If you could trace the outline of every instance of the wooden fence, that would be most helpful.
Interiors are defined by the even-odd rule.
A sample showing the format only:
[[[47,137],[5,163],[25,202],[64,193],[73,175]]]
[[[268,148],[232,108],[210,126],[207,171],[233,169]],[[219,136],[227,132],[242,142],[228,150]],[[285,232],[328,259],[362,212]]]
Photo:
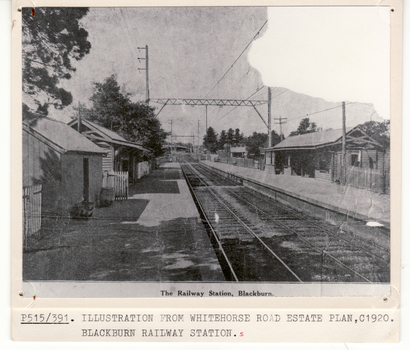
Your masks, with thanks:
[[[239,158],[231,157],[227,157],[225,158],[220,158],[219,162],[223,163],[235,165],[237,166],[250,168],[261,169],[261,163],[260,161],[248,158]]]
[[[128,191],[129,185],[128,176],[128,172],[114,171],[108,172],[103,172],[103,182],[102,187],[108,188],[106,187],[114,188],[114,192],[115,200],[128,200]]]
[[[23,187],[23,239],[24,245],[26,245],[27,239],[30,236],[38,232],[41,228],[41,217],[42,195],[42,184],[27,187]]]
[[[353,187],[369,189],[376,192],[384,193],[389,192],[390,186],[390,173],[386,171],[383,172],[381,169],[370,169],[366,168],[350,167],[347,172],[346,180],[346,184]]]

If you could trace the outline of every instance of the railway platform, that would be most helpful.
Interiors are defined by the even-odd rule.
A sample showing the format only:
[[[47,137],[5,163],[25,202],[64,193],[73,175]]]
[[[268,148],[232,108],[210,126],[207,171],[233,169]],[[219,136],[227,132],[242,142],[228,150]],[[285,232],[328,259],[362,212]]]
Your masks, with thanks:
[[[136,200],[144,200],[149,202],[136,221],[123,221],[124,225],[133,225],[146,227],[151,234],[144,236],[146,243],[144,251],[151,249],[155,250],[159,261],[163,266],[152,265],[151,270],[147,275],[156,276],[155,270],[160,271],[163,276],[158,276],[161,280],[192,281],[225,281],[224,276],[214,251],[193,200],[186,182],[183,177],[179,163],[174,162],[164,164],[152,174],[144,178],[130,188],[129,201]]]
[[[234,175],[242,179],[250,181],[288,196],[340,214],[366,221],[375,221],[389,228],[390,228],[390,196],[376,193],[367,190],[355,188],[348,186],[344,187],[336,184],[306,177],[280,175],[276,176],[264,171],[257,169],[239,167],[234,165],[208,161],[202,161],[203,164],[223,172]]]
[[[226,281],[210,240],[201,220],[182,174],[178,163],[169,163],[156,170],[150,175],[142,178],[136,183],[131,185],[128,200],[116,201],[109,207],[96,207],[90,220],[75,220],[68,217],[48,219],[39,235],[34,236],[25,248],[23,262],[24,280],[101,281],[180,282],[205,282]]]

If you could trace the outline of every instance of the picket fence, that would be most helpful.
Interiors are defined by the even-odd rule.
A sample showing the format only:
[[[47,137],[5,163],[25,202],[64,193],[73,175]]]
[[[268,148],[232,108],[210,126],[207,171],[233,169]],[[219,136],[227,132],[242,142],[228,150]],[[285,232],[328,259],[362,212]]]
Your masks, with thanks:
[[[224,157],[220,157],[219,160],[222,164],[223,163],[235,165],[241,167],[245,167],[249,168],[260,169],[261,165],[260,161],[248,158],[242,158],[228,157],[222,158]]]
[[[41,228],[41,217],[42,195],[42,184],[32,185],[34,186],[23,187],[23,241],[25,246],[28,238],[28,237],[38,232]]]
[[[370,169],[366,168],[350,167],[347,172],[346,180],[346,184],[347,184],[353,187],[369,189],[378,192],[384,193],[389,191],[390,185],[390,173],[386,171],[383,172],[381,169]]]
[[[114,192],[115,200],[128,200],[128,189],[129,187],[128,172],[114,171],[108,172],[103,172],[103,181],[102,188],[114,188]]]

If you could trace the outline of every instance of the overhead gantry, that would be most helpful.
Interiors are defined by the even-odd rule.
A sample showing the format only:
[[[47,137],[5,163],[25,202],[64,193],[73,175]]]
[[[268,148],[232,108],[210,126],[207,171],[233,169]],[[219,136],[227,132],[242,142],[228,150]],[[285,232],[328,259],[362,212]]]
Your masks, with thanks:
[[[154,98],[150,100],[151,102],[158,103],[163,105],[159,111],[156,115],[157,117],[166,105],[177,105],[200,106],[206,106],[206,130],[208,129],[207,124],[207,106],[217,106],[221,107],[225,106],[240,107],[253,107],[265,125],[268,129],[269,140],[271,137],[271,121],[270,110],[271,112],[270,103],[270,87],[268,93],[268,100],[249,100],[227,99],[194,99],[172,98]],[[268,122],[266,122],[256,107],[264,104],[268,104]]]

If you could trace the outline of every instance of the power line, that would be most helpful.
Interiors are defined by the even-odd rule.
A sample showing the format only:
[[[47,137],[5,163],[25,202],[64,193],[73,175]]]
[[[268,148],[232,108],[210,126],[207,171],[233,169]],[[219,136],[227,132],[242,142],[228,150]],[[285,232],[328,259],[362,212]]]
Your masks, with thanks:
[[[238,107],[236,107],[234,108],[228,112],[214,123],[213,124],[217,123],[218,122]],[[279,96],[288,91],[288,89],[285,89],[285,90],[274,96],[270,99],[273,99]],[[248,99],[255,95],[258,92],[263,88],[267,86],[262,86],[262,87],[256,90],[253,94],[248,97]],[[245,113],[244,113],[239,116],[241,116],[245,115]],[[257,95],[255,96],[260,96],[261,94]]]
[[[224,74],[213,87],[206,95],[207,97],[221,81],[232,68],[242,55],[244,53],[254,40],[259,34],[268,21],[267,19],[262,26],[245,48],[235,60],[233,63]]]
[[[249,66],[248,70],[244,76],[242,77],[232,85],[231,84],[231,88],[232,88],[238,84],[240,82],[247,78],[247,77],[250,72],[250,68]]]
[[[213,124],[213,125],[217,123],[233,111],[237,108],[239,108],[237,107],[239,106],[235,107],[228,112],[223,116],[215,122],[211,124]],[[263,86],[259,88],[252,94],[245,100],[247,100],[257,93],[258,92],[263,88],[265,87],[264,84]]]
[[[134,51],[131,46],[133,45],[132,38],[128,25],[121,8],[119,10],[123,20],[126,26],[126,27],[128,33],[128,37],[127,44],[131,52],[131,53],[135,60],[139,58],[135,57],[136,56]],[[121,26],[121,27],[126,35],[123,26]],[[132,45],[130,45],[129,41],[130,41]],[[115,12],[115,9],[114,10]]]
[[[274,120],[278,120],[278,122],[274,122],[274,124],[279,124],[280,126],[280,136],[281,140],[283,140],[282,125],[282,124],[286,124],[287,122],[287,118],[282,118],[281,116],[278,118],[274,118]]]
[[[324,112],[330,110],[338,108],[343,106],[344,105],[339,105],[334,107],[333,107],[318,111],[306,114],[298,117],[288,118],[287,121],[289,121],[302,118],[316,114]],[[353,104],[355,102],[349,102],[351,103],[346,103],[345,105]]]

